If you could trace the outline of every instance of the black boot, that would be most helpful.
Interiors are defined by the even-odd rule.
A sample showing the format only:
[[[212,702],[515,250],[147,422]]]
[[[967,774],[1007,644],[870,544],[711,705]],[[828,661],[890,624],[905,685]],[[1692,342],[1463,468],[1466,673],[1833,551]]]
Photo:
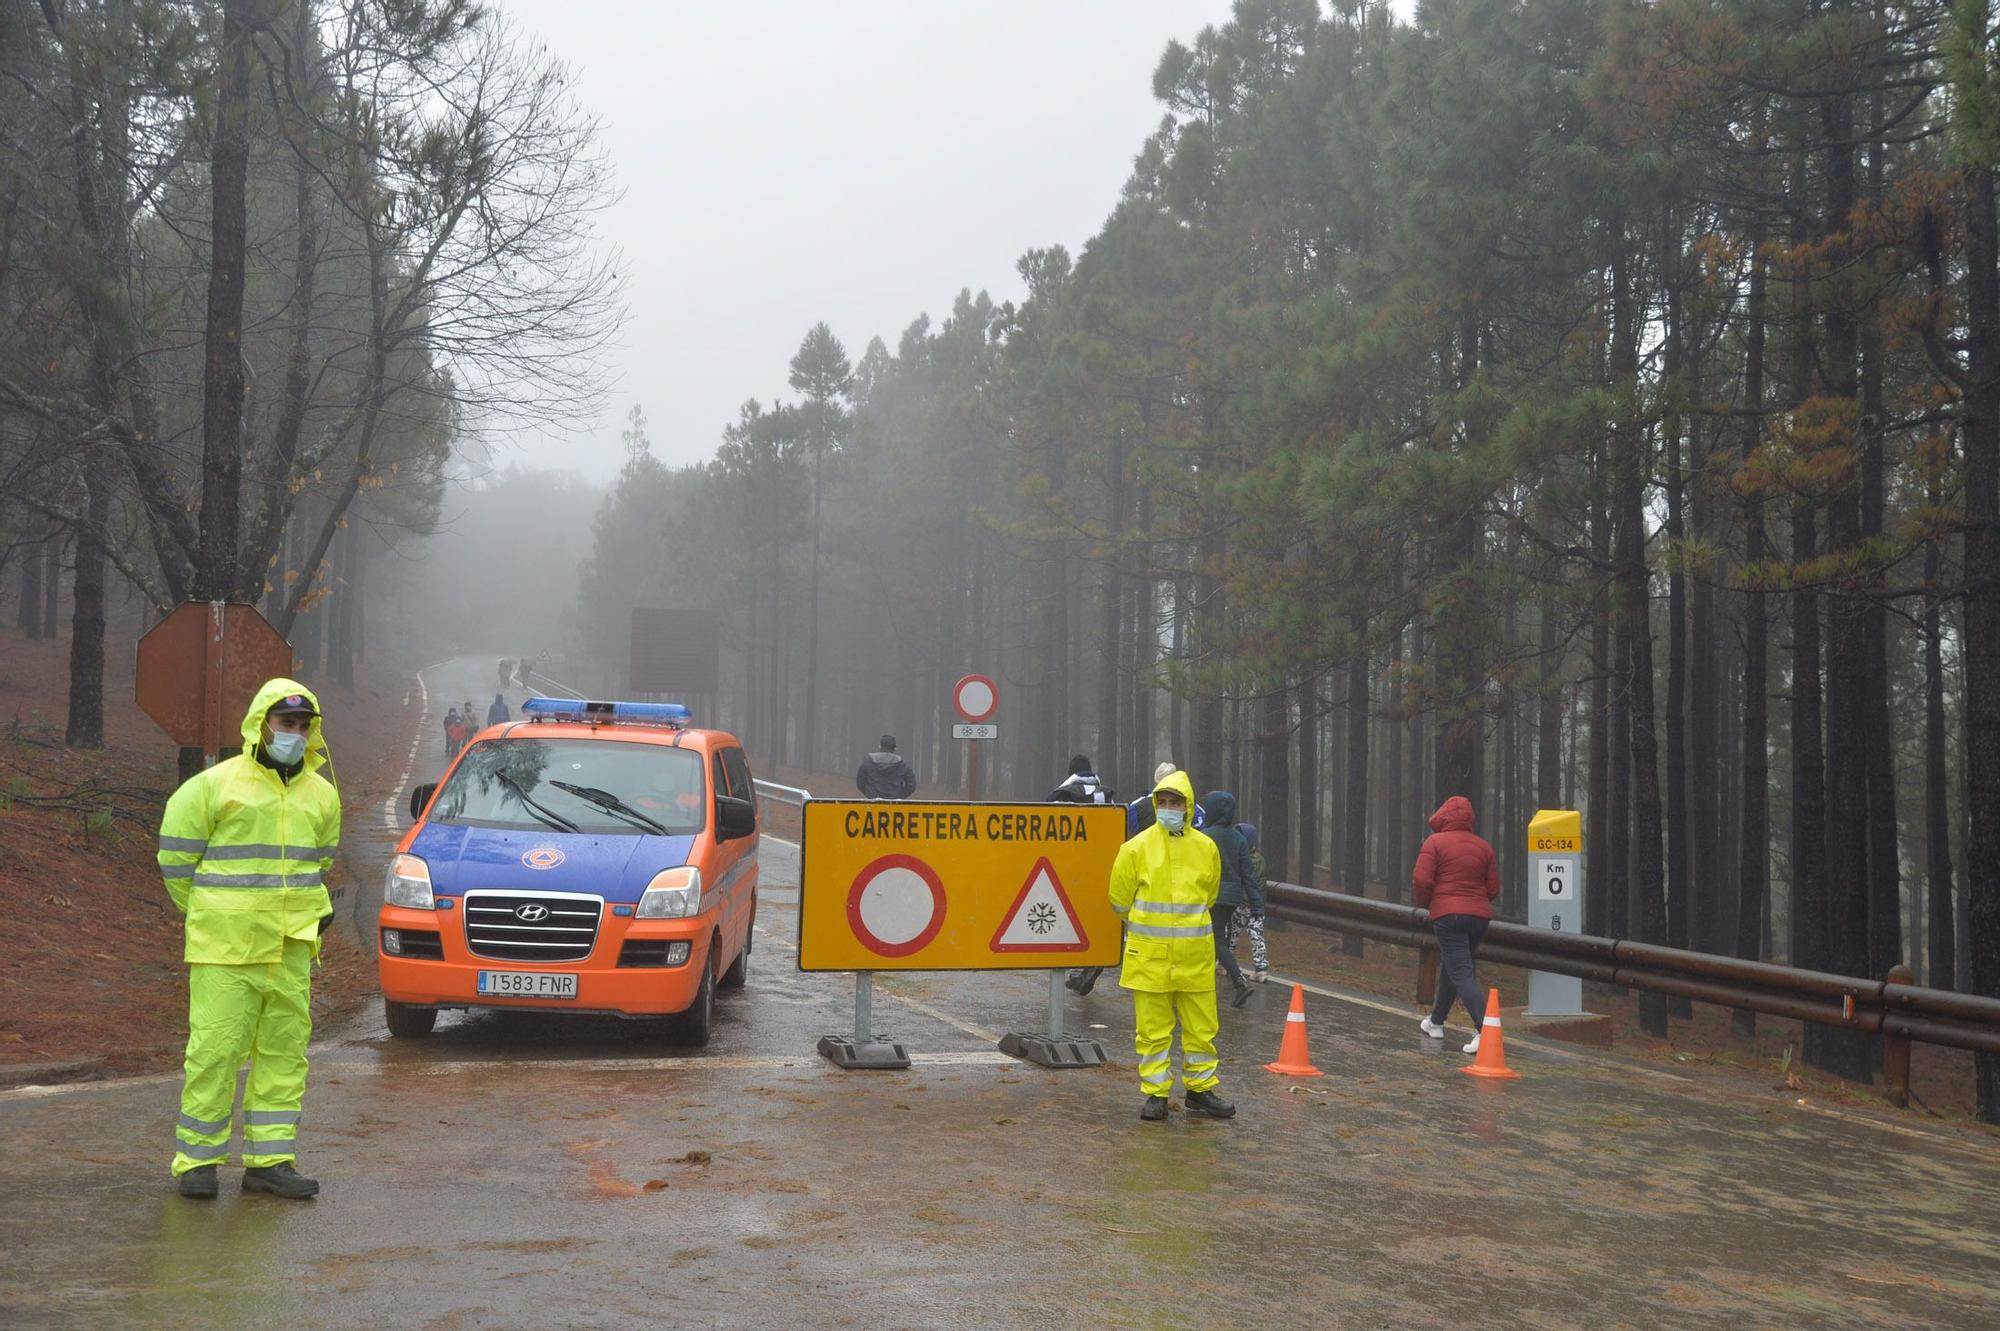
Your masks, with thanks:
[[[1212,1090],[1188,1091],[1185,1097],[1186,1108],[1191,1112],[1197,1112],[1213,1117],[1226,1119],[1235,1116],[1236,1110],[1234,1104],[1222,1098]]]
[[[1233,1007],[1241,1008],[1255,992],[1254,986],[1240,975],[1232,978],[1233,992],[1231,1003]]]
[[[245,1168],[241,1187],[245,1193],[259,1192],[289,1199],[307,1199],[316,1196],[320,1189],[319,1181],[301,1175],[289,1161],[271,1166]]]
[[[1140,1117],[1144,1122],[1164,1122],[1168,1116],[1168,1097],[1147,1095],[1144,1099]]]
[[[1065,982],[1067,988],[1079,996],[1086,996],[1091,992],[1101,973],[1101,968],[1087,968],[1071,974]]]
[[[214,1199],[218,1196],[217,1167],[212,1164],[196,1167],[178,1176],[177,1185],[180,1196],[195,1199]]]

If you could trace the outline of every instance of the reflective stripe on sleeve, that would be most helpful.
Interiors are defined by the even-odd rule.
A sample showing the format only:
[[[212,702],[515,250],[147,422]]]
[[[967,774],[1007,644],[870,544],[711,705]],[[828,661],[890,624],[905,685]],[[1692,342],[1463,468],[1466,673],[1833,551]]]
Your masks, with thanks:
[[[206,839],[162,835],[158,836],[158,849],[163,852],[180,852],[199,853],[205,850],[208,844]]]
[[[192,879],[196,873],[196,864],[191,863],[182,865],[160,865],[160,871],[163,879],[174,880]]]
[[[1150,938],[1172,939],[1212,937],[1212,926],[1207,923],[1190,926],[1157,926],[1134,922],[1128,925],[1129,932],[1135,936]]]

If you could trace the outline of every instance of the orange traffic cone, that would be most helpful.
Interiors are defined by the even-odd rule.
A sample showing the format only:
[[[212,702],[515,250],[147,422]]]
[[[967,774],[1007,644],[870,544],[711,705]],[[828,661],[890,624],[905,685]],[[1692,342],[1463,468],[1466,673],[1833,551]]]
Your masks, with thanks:
[[[1295,982],[1277,1061],[1264,1065],[1268,1070],[1285,1075],[1304,1077],[1318,1077],[1325,1075],[1310,1063],[1302,987]]]
[[[1497,988],[1489,990],[1489,999],[1480,1034],[1480,1044],[1474,1064],[1461,1067],[1461,1071],[1469,1075],[1490,1078],[1517,1078],[1520,1074],[1508,1068],[1505,1061],[1500,998]]]

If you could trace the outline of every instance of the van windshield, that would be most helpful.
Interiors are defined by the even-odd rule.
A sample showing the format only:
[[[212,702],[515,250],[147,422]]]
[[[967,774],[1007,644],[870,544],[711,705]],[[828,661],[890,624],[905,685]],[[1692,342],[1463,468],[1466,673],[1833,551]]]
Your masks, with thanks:
[[[707,806],[704,761],[699,752],[646,743],[511,736],[480,741],[466,753],[433,803],[429,822],[515,830],[570,831],[599,835],[694,834],[705,826]]]

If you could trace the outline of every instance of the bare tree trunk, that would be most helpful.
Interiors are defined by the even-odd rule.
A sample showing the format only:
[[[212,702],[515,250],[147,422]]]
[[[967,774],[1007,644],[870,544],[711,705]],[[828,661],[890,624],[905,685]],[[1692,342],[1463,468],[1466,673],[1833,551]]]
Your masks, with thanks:
[[[49,556],[49,547],[55,543],[51,538],[25,545],[20,562],[19,595],[16,620],[18,629],[30,640],[42,639],[42,605],[43,563]]]
[[[1970,820],[1965,856],[1967,893],[1966,926],[1971,992],[2000,998],[2000,220],[1996,220],[1993,172],[1982,164],[1965,172],[1966,317],[1968,324],[1968,388],[1963,419],[1966,521],[1963,558],[1966,589],[1964,639],[1966,758],[1965,802]],[[1987,1122],[2000,1122],[2000,1054],[1975,1055],[1978,1117]]]
[[[1544,596],[1539,607],[1539,651],[1540,659],[1537,707],[1536,798],[1540,808],[1553,810],[1564,807],[1562,801],[1562,712],[1564,699],[1555,600],[1553,594]]]
[[[1297,851],[1296,872],[1292,880],[1309,886],[1314,884],[1315,865],[1320,854],[1320,836],[1322,817],[1319,726],[1319,712],[1322,702],[1318,676],[1309,676],[1298,692],[1299,722],[1296,740],[1296,837]]]
[[[1622,413],[1613,437],[1619,460],[1618,470],[1620,623],[1628,642],[1627,706],[1630,734],[1632,821],[1632,926],[1639,942],[1665,942],[1665,912],[1658,741],[1656,736],[1649,575],[1646,553],[1646,475],[1644,434],[1638,423]],[[1624,386],[1637,370],[1637,316],[1623,258],[1613,266],[1614,308],[1611,370],[1614,385]],[[1641,1025],[1648,1033],[1665,1038],[1668,1028],[1666,995],[1642,991],[1639,1001]]]
[[[1387,757],[1385,790],[1387,817],[1382,853],[1378,856],[1380,870],[1391,888],[1391,900],[1408,901],[1411,883],[1401,872],[1408,834],[1406,815],[1410,800],[1404,748],[1406,723],[1401,714],[1404,698],[1402,679],[1404,629],[1399,625],[1390,640],[1389,679],[1387,687]],[[1392,577],[1392,597],[1399,600],[1401,591],[1400,553]],[[1355,740],[1350,729],[1347,740],[1351,750]],[[1349,781],[1351,786],[1353,769],[1350,756]]]
[[[40,638],[47,639],[55,637],[58,631],[60,608],[60,585],[64,542],[59,533],[51,536],[44,544],[42,571]]]
[[[103,741],[103,686],[105,618],[105,556],[92,533],[105,530],[112,510],[108,479],[84,468],[89,530],[76,535],[75,573],[72,584],[72,632],[70,654],[69,691],[65,741],[70,747],[101,748]]]
[[[1261,720],[1257,741],[1261,772],[1257,806],[1262,815],[1261,838],[1269,874],[1280,881],[1292,881],[1291,837],[1292,797],[1290,786],[1290,710],[1288,690],[1280,686],[1264,696],[1261,702]]]
[[[210,157],[211,209],[211,253],[205,345],[200,531],[192,591],[197,600],[225,600],[235,594],[240,513],[244,376],[241,352],[247,234],[248,99],[252,0],[223,0],[215,120]]]
[[[1344,833],[1341,866],[1341,891],[1357,895],[1366,894],[1367,811],[1370,802],[1368,722],[1369,718],[1368,658],[1365,646],[1366,612],[1357,610],[1349,619],[1355,642],[1355,652],[1348,669],[1345,749],[1346,773],[1345,777],[1346,801],[1343,811]],[[1357,935],[1343,934],[1342,951],[1349,956],[1359,957],[1364,954],[1363,940]]]
[[[1744,662],[1741,755],[1742,781],[1735,956],[1753,960],[1761,957],[1763,921],[1767,910],[1770,852],[1768,734],[1767,604],[1764,593],[1753,585],[1744,596],[1743,621]],[[1751,230],[1752,266],[1747,315],[1744,399],[1749,414],[1741,453],[1746,466],[1762,441],[1762,421],[1767,287],[1766,262],[1762,251],[1763,227]],[[1745,565],[1754,570],[1766,557],[1765,511],[1762,495],[1753,491],[1744,497]],[[1740,1036],[1755,1036],[1757,1014],[1749,1009],[1733,1009],[1732,1026]]]
[[[1684,354],[1684,320],[1679,271],[1681,234],[1670,210],[1663,245],[1667,274],[1667,338],[1662,365],[1669,405],[1661,427],[1667,504],[1665,536],[1673,554],[1669,561],[1667,630],[1668,658],[1666,707],[1665,940],[1670,947],[1687,948],[1690,935],[1690,842],[1687,758],[1688,588],[1681,552],[1685,541],[1685,477],[1682,466],[1682,435],[1686,425],[1673,395],[1681,391]],[[1666,998],[1668,1015],[1684,1019],[1692,1017],[1692,1002],[1681,995]],[[1704,827],[1701,832],[1704,840],[1713,833]]]
[[[1588,575],[1599,584],[1590,601],[1591,638],[1587,760],[1589,769],[1585,851],[1586,871],[1585,932],[1597,936],[1609,936],[1614,885],[1613,835],[1612,716],[1611,680],[1615,669],[1610,607],[1604,584],[1611,566],[1611,542],[1607,451],[1600,442],[1592,462],[1592,494],[1589,521],[1590,562]],[[1616,888],[1622,892],[1624,877],[1622,866],[1616,873]]]

